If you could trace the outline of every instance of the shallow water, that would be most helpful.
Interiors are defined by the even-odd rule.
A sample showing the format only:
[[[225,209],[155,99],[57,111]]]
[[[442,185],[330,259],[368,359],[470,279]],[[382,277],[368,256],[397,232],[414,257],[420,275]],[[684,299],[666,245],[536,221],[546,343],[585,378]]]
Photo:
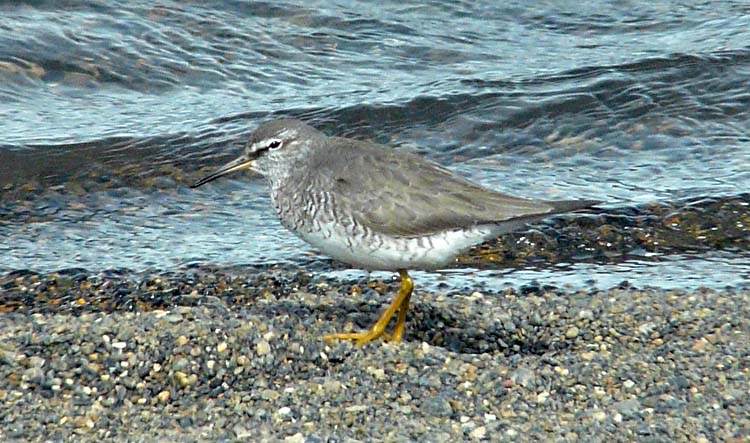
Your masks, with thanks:
[[[605,200],[601,215],[571,217],[589,242],[576,253],[574,244],[548,260],[481,262],[489,284],[540,282],[579,287],[615,285],[624,279],[637,286],[685,287],[743,285],[750,274],[750,45],[750,8],[743,2],[716,2],[697,5],[665,1],[598,8],[577,2],[507,3],[484,2],[370,3],[369,2],[265,3],[212,2],[199,5],[154,6],[149,2],[11,2],[0,6],[0,272],[25,268],[45,272],[77,266],[95,272],[112,268],[167,270],[193,264],[290,266],[337,273],[340,268],[282,229],[271,213],[263,181],[239,175],[192,191],[186,185],[238,153],[244,139],[259,122],[277,116],[299,116],[327,133],[373,140],[424,155],[490,187],[523,196],[549,199],[590,198]],[[448,273],[452,287],[463,287],[477,271],[462,266]],[[566,220],[531,229],[550,239],[565,231]],[[657,233],[657,244],[642,235]]]

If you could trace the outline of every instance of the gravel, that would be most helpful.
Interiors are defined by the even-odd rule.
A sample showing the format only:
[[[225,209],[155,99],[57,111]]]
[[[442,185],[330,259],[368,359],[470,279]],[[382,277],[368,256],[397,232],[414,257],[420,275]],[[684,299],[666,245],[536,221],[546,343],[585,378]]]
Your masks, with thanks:
[[[320,340],[322,334],[369,327],[396,291],[395,281],[335,281],[287,271],[242,272],[203,268],[158,275],[136,275],[114,271],[93,276],[79,269],[43,275],[18,270],[0,279],[0,441],[275,441],[288,442],[447,441],[620,441],[681,442],[748,441],[750,425],[750,292],[735,290],[671,291],[628,287],[573,292],[551,287],[507,289],[496,293],[445,294],[416,291],[403,344],[378,343],[360,349],[347,343],[329,345]]]

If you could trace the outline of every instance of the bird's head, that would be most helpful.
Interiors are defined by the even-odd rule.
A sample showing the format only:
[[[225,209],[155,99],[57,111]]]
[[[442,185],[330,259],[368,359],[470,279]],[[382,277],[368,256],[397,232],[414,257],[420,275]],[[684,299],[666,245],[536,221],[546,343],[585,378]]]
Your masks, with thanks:
[[[297,159],[316,142],[325,135],[308,125],[298,120],[292,119],[282,119],[263,123],[251,134],[241,156],[221,167],[211,174],[197,181],[191,187],[197,187],[233,172],[249,169],[265,176],[280,175],[285,173],[287,169],[293,167]]]

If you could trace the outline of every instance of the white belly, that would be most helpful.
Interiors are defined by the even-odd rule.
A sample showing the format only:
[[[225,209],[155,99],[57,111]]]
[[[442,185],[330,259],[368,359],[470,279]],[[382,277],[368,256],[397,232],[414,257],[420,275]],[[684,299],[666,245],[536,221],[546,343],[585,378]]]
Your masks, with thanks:
[[[507,231],[510,226],[481,225],[466,231],[457,230],[445,231],[430,236],[420,237],[394,237],[375,235],[358,242],[351,235],[347,235],[340,225],[329,223],[317,225],[320,229],[309,232],[296,232],[301,238],[332,258],[357,267],[369,270],[427,270],[440,268],[452,263],[457,255],[475,245]]]

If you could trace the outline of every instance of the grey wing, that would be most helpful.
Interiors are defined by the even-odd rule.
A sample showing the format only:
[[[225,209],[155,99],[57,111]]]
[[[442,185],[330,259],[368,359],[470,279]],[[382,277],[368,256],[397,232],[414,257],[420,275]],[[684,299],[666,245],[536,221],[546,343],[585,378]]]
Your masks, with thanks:
[[[443,167],[410,153],[398,152],[376,144],[340,139],[335,140],[341,140],[341,145],[333,148],[337,162],[343,162],[348,167],[335,169],[320,165],[324,169],[328,169],[329,184],[335,191],[337,205],[356,213],[355,219],[360,223],[382,234],[397,236],[414,236],[477,225],[497,223],[511,220],[530,221],[555,213],[571,211],[588,207],[597,202],[591,201],[550,201],[523,199],[492,191],[470,182]]]

